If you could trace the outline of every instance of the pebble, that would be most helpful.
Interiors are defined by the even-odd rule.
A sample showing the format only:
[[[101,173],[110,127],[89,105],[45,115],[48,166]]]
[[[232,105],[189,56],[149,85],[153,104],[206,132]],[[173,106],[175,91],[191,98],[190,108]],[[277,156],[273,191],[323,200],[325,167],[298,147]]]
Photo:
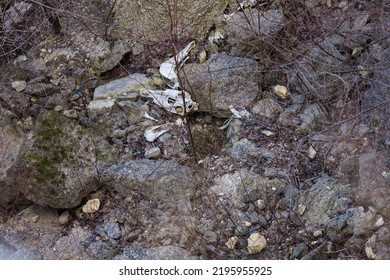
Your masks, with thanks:
[[[247,241],[248,243],[247,249],[249,254],[254,254],[258,253],[267,247],[267,242],[264,236],[259,233],[252,233],[249,237]]]
[[[67,110],[63,112],[63,115],[71,119],[78,119],[79,117],[77,111],[73,109],[69,110]]]
[[[62,213],[59,217],[59,222],[62,226],[63,225],[69,222],[71,218],[71,216],[68,211],[66,211]]]
[[[54,107],[54,111],[59,112],[63,110],[63,107],[59,105],[58,105]]]
[[[12,88],[14,88],[17,92],[21,92],[22,91],[26,88],[27,84],[25,81],[15,81],[11,83]]]
[[[322,235],[322,231],[320,230],[316,230],[318,231],[314,231],[313,234],[314,237],[318,237]]]
[[[301,204],[299,204],[298,207],[298,212],[300,216],[301,214],[301,217],[304,213],[306,209],[306,206]]]
[[[266,205],[265,206],[265,201],[261,199],[260,199],[255,202],[256,206],[259,210],[261,210],[265,209]]]
[[[233,236],[232,238],[231,236],[225,244],[230,250],[233,250],[235,247],[238,241],[238,237],[237,236]]]
[[[384,223],[383,217],[381,217],[376,221],[375,226],[376,227],[381,227]]]
[[[94,213],[99,210],[100,204],[100,200],[97,198],[89,200],[88,200],[86,204],[82,207],[82,211],[85,213]]]
[[[311,146],[310,145],[309,152],[309,157],[310,159],[314,159],[316,157],[317,151]]]
[[[376,258],[375,254],[373,252],[372,248],[368,247],[365,247],[365,253],[368,259],[375,260]]]
[[[288,91],[288,90],[285,86],[277,85],[274,88],[274,90],[275,94],[279,96],[280,98],[285,99],[290,98],[291,95],[290,94]]]
[[[153,148],[146,150],[145,154],[145,158],[149,159],[153,159],[157,158],[161,155],[161,151],[159,147],[153,147]]]

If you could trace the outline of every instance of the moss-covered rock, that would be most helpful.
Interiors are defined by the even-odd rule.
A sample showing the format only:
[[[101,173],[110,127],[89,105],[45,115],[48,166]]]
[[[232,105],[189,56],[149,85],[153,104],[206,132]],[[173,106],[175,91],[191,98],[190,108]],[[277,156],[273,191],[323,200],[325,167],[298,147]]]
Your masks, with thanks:
[[[39,205],[48,205],[55,208],[69,208],[77,206],[88,193],[99,188],[97,168],[115,162],[116,154],[105,141],[94,137],[88,129],[56,112],[48,112],[38,122],[32,133],[31,139],[24,143],[16,163],[9,173],[16,187],[20,190],[30,199]]]

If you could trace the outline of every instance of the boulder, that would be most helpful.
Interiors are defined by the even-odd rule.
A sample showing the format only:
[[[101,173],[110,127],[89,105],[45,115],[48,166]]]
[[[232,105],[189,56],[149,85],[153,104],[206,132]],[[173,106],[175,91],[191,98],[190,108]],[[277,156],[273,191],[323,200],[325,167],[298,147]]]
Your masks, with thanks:
[[[189,64],[184,66],[182,74],[185,76],[185,90],[191,93],[192,96],[199,105],[199,110],[209,112],[213,115],[219,117],[229,117],[231,114],[228,107],[231,105],[237,108],[249,107],[257,96],[259,90],[258,83],[259,68],[257,62],[250,59],[238,57],[234,57],[224,54],[214,54],[205,63],[199,64]]]
[[[49,112],[42,115],[37,122],[28,139],[22,145],[19,154],[12,167],[7,172],[11,185],[16,189],[24,193],[27,198],[40,205],[56,208],[71,208],[77,206],[86,195],[99,187],[98,182],[99,175],[97,171],[99,167],[114,163],[118,154],[105,140],[92,135],[88,129],[58,112]]]

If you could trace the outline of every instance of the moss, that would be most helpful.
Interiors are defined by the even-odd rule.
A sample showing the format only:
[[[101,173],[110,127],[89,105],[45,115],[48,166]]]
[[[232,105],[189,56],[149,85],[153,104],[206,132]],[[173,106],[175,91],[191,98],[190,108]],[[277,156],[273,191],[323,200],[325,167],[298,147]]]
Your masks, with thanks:
[[[32,148],[26,156],[27,165],[33,167],[33,175],[39,183],[46,183],[50,182],[55,183],[60,183],[64,179],[59,169],[59,165],[67,161],[74,164],[77,160],[73,156],[74,147],[81,138],[84,131],[81,129],[75,129],[74,122],[69,120],[55,112],[51,112],[40,123],[37,128],[34,138],[34,144]],[[76,135],[71,135],[71,131],[76,132]]]

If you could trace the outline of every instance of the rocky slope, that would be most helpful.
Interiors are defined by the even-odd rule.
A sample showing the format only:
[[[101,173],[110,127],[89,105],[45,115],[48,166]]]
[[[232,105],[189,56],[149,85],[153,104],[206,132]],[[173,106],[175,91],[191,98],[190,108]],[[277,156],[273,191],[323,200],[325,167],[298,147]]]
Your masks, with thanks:
[[[244,1],[240,7],[233,1],[185,1],[176,9],[177,25],[169,25],[172,14],[152,4],[138,7],[140,1],[85,1],[59,1],[57,6],[44,7],[53,13],[52,29],[31,29],[38,4],[21,1],[1,8],[9,12],[1,23],[4,30],[30,30],[37,41],[3,58],[0,82],[0,258],[5,259],[390,259],[390,146],[389,82],[390,56],[389,23],[385,20],[390,8],[385,4],[357,1]],[[188,107],[187,125],[182,116],[182,108],[167,110],[146,92],[161,93],[172,86],[159,72],[159,65],[191,42],[197,43],[178,72],[180,84],[197,106]],[[145,131],[162,134],[151,142]],[[182,96],[167,99],[168,104],[178,104]]]

